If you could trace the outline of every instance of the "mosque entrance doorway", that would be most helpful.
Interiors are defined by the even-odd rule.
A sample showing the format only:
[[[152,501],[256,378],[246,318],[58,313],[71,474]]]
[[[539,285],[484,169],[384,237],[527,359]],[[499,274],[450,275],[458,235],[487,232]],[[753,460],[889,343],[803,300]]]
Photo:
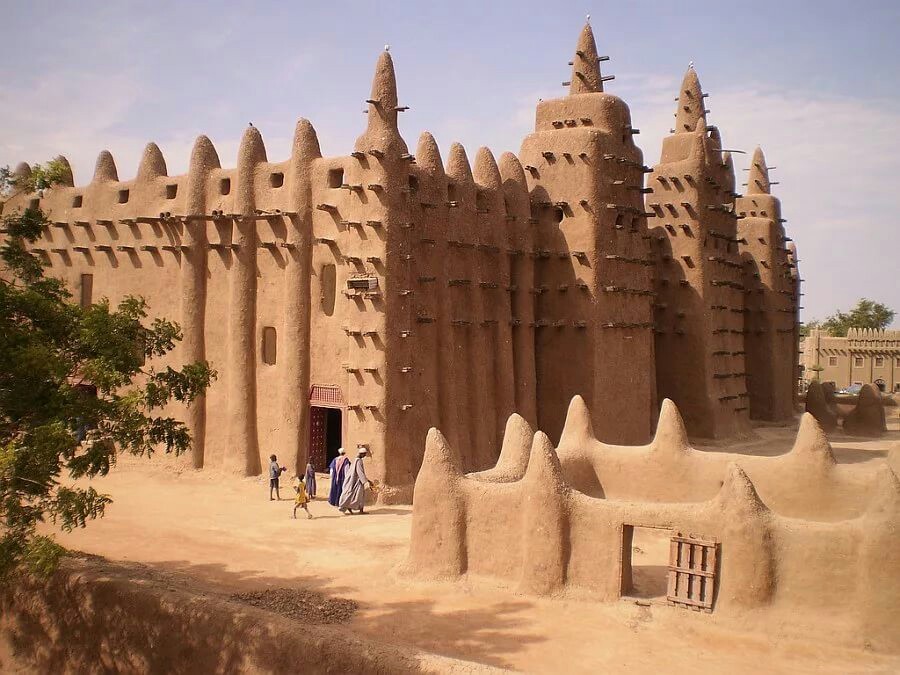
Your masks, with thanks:
[[[343,397],[340,388],[336,386],[313,385],[310,395],[310,432],[309,461],[316,471],[324,472],[333,458],[338,455],[338,449],[343,446],[344,426],[343,414],[344,410]]]

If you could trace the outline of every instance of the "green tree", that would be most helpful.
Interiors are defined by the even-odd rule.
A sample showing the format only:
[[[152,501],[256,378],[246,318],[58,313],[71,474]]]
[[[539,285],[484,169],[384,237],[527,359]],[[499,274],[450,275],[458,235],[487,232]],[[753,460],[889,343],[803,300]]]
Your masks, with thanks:
[[[838,311],[834,314],[829,316],[819,326],[833,336],[844,337],[850,328],[884,329],[891,324],[896,314],[894,310],[881,303],[863,298],[848,312]]]
[[[186,365],[180,369],[154,367],[153,361],[169,353],[181,337],[179,325],[161,318],[147,320],[146,302],[140,297],[126,297],[114,309],[106,299],[84,309],[74,302],[61,280],[45,276],[42,264],[24,245],[37,239],[47,222],[40,210],[29,209],[22,213],[8,214],[1,219],[6,236],[0,243],[0,488],[0,580],[23,568],[46,574],[53,570],[64,551],[50,537],[38,534],[38,525],[46,520],[68,531],[102,515],[111,498],[90,487],[81,487],[74,481],[107,474],[119,451],[148,456],[157,449],[180,454],[190,447],[189,432],[181,422],[164,414],[162,408],[172,400],[189,404],[205,391],[216,374],[205,361]]]
[[[35,164],[26,177],[17,177],[8,166],[0,168],[0,196],[4,196],[12,191],[23,192],[40,192],[71,177],[71,170],[67,162],[61,156],[42,164]]]
[[[820,327],[820,321],[814,319],[801,325],[799,333],[799,337],[808,337],[811,331]]]

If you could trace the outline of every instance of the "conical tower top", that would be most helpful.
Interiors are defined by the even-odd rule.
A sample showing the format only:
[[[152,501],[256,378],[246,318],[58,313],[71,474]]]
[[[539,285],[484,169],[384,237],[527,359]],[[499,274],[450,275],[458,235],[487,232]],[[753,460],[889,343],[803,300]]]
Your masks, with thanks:
[[[753,154],[747,184],[747,194],[771,194],[771,186],[765,158],[762,149],[757,147]]]
[[[386,128],[397,132],[397,110],[398,102],[396,78],[391,55],[387,48],[380,54],[377,62],[370,95],[368,113],[368,128],[370,131]]]
[[[676,133],[691,132],[695,131],[699,119],[706,121],[706,111],[699,79],[693,65],[690,65],[684,76],[679,94],[675,128]]]
[[[570,88],[570,95],[599,92],[603,92],[603,81],[600,70],[598,53],[592,29],[590,23],[586,23],[580,34],[575,54],[572,63],[573,67]]]

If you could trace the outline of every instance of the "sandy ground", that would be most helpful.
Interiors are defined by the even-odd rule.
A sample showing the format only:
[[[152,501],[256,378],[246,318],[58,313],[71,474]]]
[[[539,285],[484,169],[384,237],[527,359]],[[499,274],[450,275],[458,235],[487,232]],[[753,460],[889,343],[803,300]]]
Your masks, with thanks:
[[[96,487],[115,498],[105,518],[69,535],[59,534],[59,541],[70,548],[146,566],[148,573],[176,575],[194,585],[198,591],[247,592],[270,588],[302,588],[356,601],[360,607],[349,624],[333,627],[334,631],[477,663],[529,672],[585,672],[679,673],[718,672],[741,673],[775,672],[810,673],[900,672],[900,659],[826,641],[782,636],[792,619],[773,622],[766,633],[747,633],[707,615],[632,599],[607,604],[566,599],[543,599],[519,595],[479,579],[450,584],[413,581],[403,572],[412,515],[410,507],[372,507],[368,516],[343,516],[323,500],[328,478],[319,477],[319,499],[310,505],[314,520],[291,519],[290,488],[282,490],[283,501],[269,502],[265,480],[231,478],[185,469],[175,458],[157,457],[151,460],[124,457],[107,478],[95,481]],[[665,557],[665,543],[651,533],[636,535],[634,555],[636,594],[646,599],[656,595]],[[871,441],[835,436],[834,445],[839,461],[878,463],[900,436],[893,416],[890,433],[885,440]],[[791,447],[794,429],[766,427],[742,451],[775,455]]]

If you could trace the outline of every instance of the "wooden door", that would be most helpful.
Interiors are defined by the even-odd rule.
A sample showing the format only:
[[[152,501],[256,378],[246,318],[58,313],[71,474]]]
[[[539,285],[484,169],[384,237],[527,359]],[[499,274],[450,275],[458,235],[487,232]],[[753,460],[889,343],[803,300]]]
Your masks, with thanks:
[[[309,461],[317,471],[324,471],[327,469],[326,464],[326,409],[318,407],[310,407],[310,434]]]
[[[715,595],[718,564],[718,545],[715,539],[706,539],[692,535],[684,536],[677,532],[671,539],[667,599],[670,604],[686,606],[697,611],[711,612]]]

